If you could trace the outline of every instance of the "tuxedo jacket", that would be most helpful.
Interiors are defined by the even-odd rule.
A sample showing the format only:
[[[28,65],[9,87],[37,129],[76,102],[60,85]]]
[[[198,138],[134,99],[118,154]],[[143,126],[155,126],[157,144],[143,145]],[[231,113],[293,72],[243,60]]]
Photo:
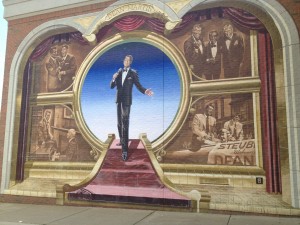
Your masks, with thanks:
[[[75,74],[77,67],[75,57],[73,55],[67,54],[66,58],[64,59],[65,60],[61,59],[60,62],[61,71],[64,71],[66,74],[66,76],[75,76]]]
[[[212,53],[212,45],[209,41],[206,47],[205,47],[206,65],[206,69],[205,74],[210,75],[218,76],[219,77],[214,77],[214,79],[219,78],[221,71],[221,56],[222,48],[221,44],[217,43],[216,50],[216,55],[214,59],[215,61],[213,62],[208,60],[213,58]]]
[[[75,57],[71,55],[67,54],[65,60],[61,59],[60,64],[61,71],[64,71],[66,74],[62,76],[61,81],[61,85],[62,89],[65,89],[70,86],[73,82],[73,78],[75,75],[77,68]]]
[[[57,72],[58,74],[57,70],[59,66],[59,61],[56,57],[56,59],[52,57],[51,56],[46,64],[46,68],[48,72],[49,75],[52,76],[56,76],[57,78]]]
[[[224,63],[224,67],[229,66],[235,65],[239,65],[242,62],[244,53],[244,42],[242,37],[236,33],[233,33],[233,35],[230,43],[229,48],[227,48],[226,41],[226,37],[222,37],[220,41],[221,46],[222,44],[222,48]]]
[[[194,71],[197,75],[201,75],[204,71],[205,60],[205,52],[204,54],[205,48],[203,40],[202,43],[202,53],[199,47],[195,42],[192,36],[186,40],[184,44],[184,53],[187,61],[189,65],[193,65],[194,67]],[[195,51],[197,48],[198,52]]]
[[[67,147],[65,151],[65,152],[67,159],[67,160],[74,161],[78,160],[78,146],[77,142],[75,138],[74,138],[70,140],[69,141]]]
[[[112,80],[110,85],[111,89],[115,88],[116,86],[117,90],[116,99],[116,103],[122,103],[126,105],[131,105],[132,103],[132,90],[134,84],[138,90],[142,93],[144,94],[146,90],[140,83],[137,71],[130,69],[129,70],[123,84],[122,83],[122,76],[123,70],[119,69],[117,78],[114,80]]]

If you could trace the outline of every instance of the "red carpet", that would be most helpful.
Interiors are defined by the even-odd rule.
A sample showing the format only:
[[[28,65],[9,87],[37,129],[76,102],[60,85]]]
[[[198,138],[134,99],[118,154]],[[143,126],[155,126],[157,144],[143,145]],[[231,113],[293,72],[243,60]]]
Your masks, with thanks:
[[[68,195],[69,200],[107,201],[120,202],[129,202],[136,203],[153,204],[179,206],[189,206],[190,202],[188,199],[171,191],[166,187],[162,183],[154,170],[149,157],[143,145],[140,140],[130,140],[129,145],[128,159],[124,162],[121,157],[121,146],[117,146],[116,144],[120,140],[115,140],[108,151],[102,167],[94,180],[90,182],[87,186]]]

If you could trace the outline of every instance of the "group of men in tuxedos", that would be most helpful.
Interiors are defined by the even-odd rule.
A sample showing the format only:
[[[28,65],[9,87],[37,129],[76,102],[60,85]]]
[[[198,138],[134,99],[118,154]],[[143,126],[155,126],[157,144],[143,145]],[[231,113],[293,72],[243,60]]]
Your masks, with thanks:
[[[220,79],[221,71],[221,67],[223,64],[224,74],[224,78],[232,78],[240,76],[240,68],[243,61],[244,49],[244,41],[242,37],[233,30],[233,26],[230,24],[225,24],[223,27],[223,34],[220,38],[217,30],[211,30],[209,33],[209,41],[205,44],[203,40],[202,27],[199,23],[193,26],[192,33],[191,37],[185,41],[184,46],[184,50],[185,56],[190,68],[194,74],[202,79],[211,80],[216,79]]]
[[[137,71],[130,67],[133,61],[133,57],[130,55],[126,55],[123,62],[124,68],[120,68],[113,76],[110,85],[112,89],[116,87],[117,89],[116,99],[117,109],[117,116],[118,120],[117,124],[120,141],[117,145],[122,146],[122,159],[126,162],[128,155],[128,146],[129,130],[129,126],[130,110],[132,102],[132,89],[134,84],[138,90],[143,94],[150,96],[154,95],[153,90],[144,88],[140,83],[139,78]]]

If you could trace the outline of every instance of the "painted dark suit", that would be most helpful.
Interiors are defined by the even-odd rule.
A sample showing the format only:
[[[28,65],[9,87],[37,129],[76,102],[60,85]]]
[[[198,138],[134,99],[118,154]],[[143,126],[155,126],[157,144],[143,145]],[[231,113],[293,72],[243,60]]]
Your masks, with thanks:
[[[46,63],[46,67],[48,74],[48,91],[56,91],[60,89],[60,82],[58,77],[59,67],[59,61],[62,60],[58,57],[50,57],[48,62]]]
[[[75,75],[77,67],[75,58],[73,55],[67,54],[66,57],[62,58],[59,64],[60,64],[60,71],[65,72],[65,75],[61,76],[61,90],[64,90],[68,88],[73,82],[73,77],[75,77]]]
[[[244,42],[242,37],[236,33],[233,33],[232,37],[230,39],[224,36],[224,37],[219,41],[222,46],[223,60],[224,73],[224,77],[227,78],[239,77],[239,72],[240,66],[243,60],[244,50]]]
[[[184,53],[189,66],[193,66],[193,72],[198,76],[202,76],[204,72],[205,64],[204,45],[203,41],[199,40],[194,40],[196,39],[192,36],[184,42]]]
[[[78,159],[78,147],[77,140],[74,138],[73,138],[69,140],[66,150],[65,149],[66,159],[69,161],[77,161]]]
[[[122,75],[124,71],[123,69],[119,69],[117,78],[116,79],[111,81],[110,87],[113,89],[113,88],[117,87],[116,101],[117,105],[118,127],[119,136],[121,141],[123,151],[128,151],[128,147],[129,125],[129,121],[130,109],[132,102],[132,89],[134,84],[140,92],[144,94],[146,90],[140,83],[137,71],[134,70],[129,68],[125,79],[123,85],[122,82]]]
[[[207,46],[205,48],[205,59],[206,57],[205,64],[206,62],[205,76],[207,80],[218,79],[220,78],[221,68],[221,58],[222,46],[219,44],[218,43],[214,44],[210,43],[212,42],[208,42]]]

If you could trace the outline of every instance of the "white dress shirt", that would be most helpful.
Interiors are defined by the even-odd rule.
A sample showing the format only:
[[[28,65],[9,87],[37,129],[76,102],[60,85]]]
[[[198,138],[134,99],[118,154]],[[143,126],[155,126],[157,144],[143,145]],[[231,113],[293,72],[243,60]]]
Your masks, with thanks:
[[[127,68],[126,72],[125,70],[123,70],[122,75],[122,86],[127,75],[130,68]]]

